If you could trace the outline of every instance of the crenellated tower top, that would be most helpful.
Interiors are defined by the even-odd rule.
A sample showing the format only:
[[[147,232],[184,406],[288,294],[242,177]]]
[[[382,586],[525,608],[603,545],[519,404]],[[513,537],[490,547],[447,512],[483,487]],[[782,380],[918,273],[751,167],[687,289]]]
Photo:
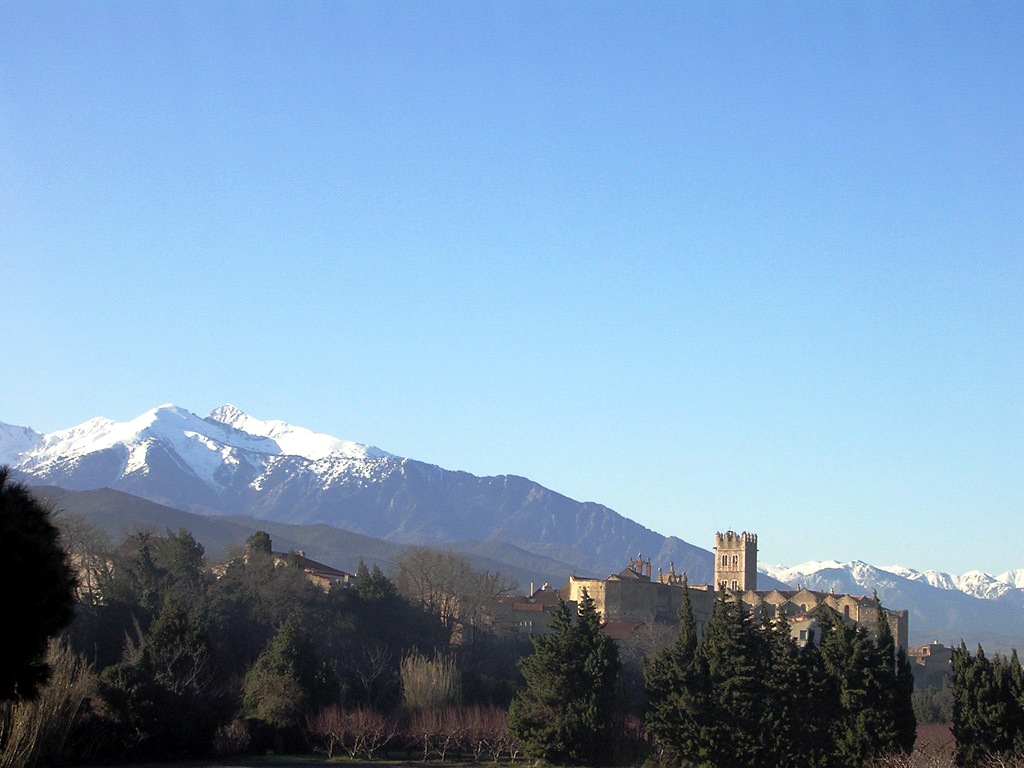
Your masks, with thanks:
[[[736,592],[743,592],[747,590],[757,590],[757,535],[753,533],[728,531],[724,533],[718,531],[715,536],[715,588],[723,586],[727,589]]]

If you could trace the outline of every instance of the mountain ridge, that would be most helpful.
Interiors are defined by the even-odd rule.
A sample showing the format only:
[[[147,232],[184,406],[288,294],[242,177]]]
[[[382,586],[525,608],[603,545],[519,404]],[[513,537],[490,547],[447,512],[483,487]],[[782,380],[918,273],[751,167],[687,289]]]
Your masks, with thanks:
[[[692,584],[713,582],[713,554],[679,538],[661,535],[595,502],[578,502],[516,474],[481,477],[394,455],[376,447],[353,443],[282,422],[258,420],[227,404],[204,418],[168,404],[121,423],[99,418],[45,436],[29,428],[0,423],[0,459],[33,485],[47,484],[78,492],[109,488],[198,516],[191,521],[240,518],[281,534],[284,542],[302,539],[306,551],[316,551],[317,536],[308,531],[321,524],[320,538],[343,539],[373,551],[422,543],[471,553],[479,567],[508,571],[502,564],[514,561],[520,578],[555,581],[572,574],[602,578],[620,571],[639,552],[657,565],[687,572]],[[887,606],[911,610],[911,638],[996,642],[998,649],[1024,645],[1024,628],[1019,620],[1024,603],[1024,568],[993,577],[976,570],[960,575],[891,566],[880,568],[861,562],[820,561],[789,568],[763,567],[758,581],[761,589],[804,587],[855,594],[878,593]]]
[[[0,455],[36,484],[50,484],[74,490],[116,489],[175,508],[204,514],[243,515],[265,520],[302,524],[322,522],[357,533],[398,543],[439,545],[452,540],[501,541],[569,565],[581,574],[601,576],[616,572],[637,552],[688,569],[695,581],[713,579],[712,554],[675,537],[665,537],[595,502],[578,502],[518,475],[480,477],[388,453],[376,447],[349,442],[277,421],[259,421],[228,403],[204,418],[170,404],[155,408],[125,423],[100,418],[46,435],[7,425],[0,427]]]

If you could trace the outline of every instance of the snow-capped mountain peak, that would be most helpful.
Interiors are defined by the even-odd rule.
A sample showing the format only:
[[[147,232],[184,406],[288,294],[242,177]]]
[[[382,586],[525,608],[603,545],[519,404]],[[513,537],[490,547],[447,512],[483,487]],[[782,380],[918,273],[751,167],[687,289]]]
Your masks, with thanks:
[[[379,458],[391,455],[375,447],[343,440],[278,420],[260,420],[248,415],[234,405],[225,404],[212,411],[205,421],[226,426],[252,436],[265,438],[274,442],[278,446],[280,454],[301,456],[313,460],[319,460],[332,454],[347,458]]]
[[[19,455],[33,449],[43,441],[43,435],[29,428],[0,423],[0,464],[14,464]]]
[[[1015,588],[1024,589],[1024,568],[1007,571],[997,577],[997,580]]]
[[[264,421],[251,417],[233,405],[220,406],[206,418],[167,403],[122,423],[99,417],[70,428],[41,435],[30,429],[0,424],[0,461],[39,479],[59,484],[63,482],[79,487],[113,486],[150,473],[155,465],[187,469],[193,477],[211,488],[223,488],[241,481],[259,486],[261,475],[283,460],[307,464],[327,461],[330,466],[319,473],[324,483],[345,472],[357,471],[362,462],[391,457],[379,449],[317,433],[279,421]]]
[[[764,569],[767,574],[792,586],[843,582],[871,588],[884,582],[889,576],[923,584],[942,590],[959,592],[982,599],[995,599],[1024,588],[1024,569],[1011,570],[997,577],[978,570],[969,571],[959,575],[932,570],[922,572],[899,565],[876,567],[858,561],[843,563],[833,561],[814,561],[791,567],[769,566]]]

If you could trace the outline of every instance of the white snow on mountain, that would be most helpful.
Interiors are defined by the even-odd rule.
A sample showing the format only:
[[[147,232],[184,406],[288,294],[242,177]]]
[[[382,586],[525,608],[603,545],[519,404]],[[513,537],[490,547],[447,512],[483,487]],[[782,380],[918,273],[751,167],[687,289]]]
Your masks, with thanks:
[[[960,575],[946,573],[932,570],[920,572],[900,566],[888,566],[884,569],[914,581],[922,581],[940,589],[953,590],[984,599],[993,599],[998,598],[1016,589],[1024,588],[1023,569],[1012,570],[998,576],[994,576],[978,570],[972,570]]]
[[[842,569],[844,565],[834,560],[826,561],[811,561],[795,566],[789,567],[778,565],[765,565],[762,570],[770,576],[787,584],[795,585],[803,578],[826,569]]]
[[[160,499],[173,494],[182,481],[180,470],[187,470],[216,494],[238,494],[243,487],[256,491],[281,487],[282,482],[299,478],[304,486],[326,490],[334,485],[376,483],[396,472],[403,472],[407,461],[372,446],[358,444],[276,420],[265,421],[253,417],[227,403],[203,418],[173,405],[162,405],[124,423],[98,417],[68,429],[43,435],[29,428],[0,423],[0,464],[8,464],[46,483],[74,477],[81,488],[111,486],[162,476],[168,484],[153,491]],[[858,561],[848,562],[811,561],[793,567],[765,566],[762,571],[793,588],[804,586],[840,592],[899,592],[912,582],[973,597],[1024,605],[1024,569],[1010,570],[996,577],[977,570],[958,575],[929,570],[921,572],[897,565],[880,568]]]
[[[0,423],[0,464],[15,464],[19,455],[30,450],[43,441],[43,435],[29,428],[10,425]]]
[[[1007,571],[997,577],[998,580],[1016,588],[1024,589],[1024,568]]]
[[[843,563],[834,560],[824,561],[813,561],[790,567],[769,565],[763,568],[765,573],[795,588],[809,581],[820,581],[828,571],[839,572],[849,576],[850,580],[862,586],[871,588],[879,586],[884,577],[880,574],[888,574],[915,582],[920,582],[942,590],[958,591],[973,597],[984,599],[997,599],[1015,591],[1024,589],[1024,569],[1010,570],[996,577],[975,569],[959,575],[930,570],[921,572],[899,565],[892,565],[877,567],[858,561]]]
[[[130,421],[118,422],[103,418],[95,418],[74,427],[42,435],[26,428],[0,424],[0,460],[28,473],[44,477],[54,465],[77,461],[88,455],[113,449],[123,452],[122,476],[148,472],[151,450],[159,445],[181,460],[196,476],[209,483],[215,483],[217,475],[226,468],[236,468],[245,462],[259,472],[265,470],[278,457],[294,456],[313,462],[332,458],[344,465],[358,464],[362,460],[384,458],[391,455],[377,448],[339,439],[279,421],[261,421],[228,404],[215,409],[206,419],[170,404],[148,411]]]
[[[281,454],[301,456],[315,461],[333,454],[349,458],[381,458],[391,455],[377,448],[339,439],[329,435],[318,433],[277,420],[263,421],[248,415],[233,405],[226,404],[213,410],[206,420],[229,426],[248,435],[264,437],[276,443]]]

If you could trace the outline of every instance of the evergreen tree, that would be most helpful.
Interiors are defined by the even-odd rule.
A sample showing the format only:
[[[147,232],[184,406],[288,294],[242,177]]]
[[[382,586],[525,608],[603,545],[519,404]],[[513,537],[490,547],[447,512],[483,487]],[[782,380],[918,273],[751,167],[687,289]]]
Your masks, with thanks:
[[[785,768],[808,765],[807,723],[810,716],[807,669],[801,659],[801,652],[792,637],[787,615],[779,608],[774,619],[769,619],[766,608],[762,604],[761,621],[766,651],[765,665],[762,677],[763,700],[759,727],[761,751],[757,761],[758,765]]]
[[[4,586],[8,618],[0,627],[0,701],[34,698],[49,676],[51,670],[45,660],[48,641],[70,623],[74,614],[76,581],[48,507],[37,500],[25,485],[11,481],[9,468],[3,465],[0,469],[0,581]]]
[[[953,651],[953,734],[956,738],[956,765],[977,765],[990,758],[1005,758],[1021,754],[1024,743],[1024,702],[1021,697],[1022,674],[1016,652],[1009,657],[997,656],[989,659],[979,644],[977,653],[973,657],[963,642]]]
[[[802,708],[805,719],[801,731],[801,750],[805,755],[807,768],[832,768],[835,749],[833,741],[834,724],[842,717],[839,681],[829,673],[816,638],[816,632],[812,629],[806,644],[801,650],[799,656],[801,679],[806,681]],[[822,638],[827,636],[838,619],[831,610],[826,609],[817,613],[818,632]]]
[[[916,735],[916,720],[913,715],[912,704],[912,678],[906,679],[900,669],[900,661],[886,611],[875,593],[874,598],[876,605],[876,636],[873,651],[868,657],[869,662],[867,681],[870,699],[867,703],[867,729],[871,737],[869,747],[872,755],[883,755],[902,751],[908,753],[912,750]]]
[[[249,715],[277,728],[287,729],[298,725],[300,717],[307,712],[335,703],[340,693],[336,675],[330,667],[316,652],[308,638],[303,637],[292,622],[285,622],[280,628],[246,675],[244,685],[244,709]]]
[[[1009,666],[989,661],[980,644],[973,658],[962,641],[960,647],[954,650],[952,661],[954,702],[953,711],[953,729],[957,744],[957,764],[963,766],[978,765],[990,755],[1007,754],[1013,751],[1018,736],[1013,730],[1013,704],[1010,700]]]
[[[892,744],[895,740],[895,725],[880,714],[891,712],[891,688],[886,686],[886,677],[880,669],[881,655],[862,627],[852,628],[835,619],[824,632],[820,649],[825,671],[836,682],[839,696],[839,716],[834,720],[831,735],[833,765],[860,768],[868,758],[878,753],[880,744]],[[895,682],[891,676],[887,681],[890,687]],[[891,669],[892,662],[884,668]]]
[[[620,664],[616,644],[603,633],[593,601],[584,590],[575,620],[566,604],[560,601],[546,633],[534,639],[534,653],[521,661],[521,669],[527,685],[513,699],[508,718],[509,728],[523,744],[528,756],[554,763],[576,765],[600,763],[609,760],[612,750],[612,725],[615,714],[615,693]]]
[[[1016,649],[1013,649],[1009,660],[1007,701],[1011,712],[1010,727],[1013,734],[1013,753],[1024,756],[1024,673]]]
[[[256,553],[270,555],[272,551],[272,540],[269,534],[264,531],[260,530],[255,532],[246,539],[246,548],[249,555]]]
[[[396,599],[398,593],[397,589],[392,581],[386,577],[378,565],[374,564],[372,570],[360,559],[355,579],[353,580],[352,589],[361,599],[369,601]]]
[[[905,650],[901,646],[897,652],[894,719],[897,733],[896,739],[898,747],[907,755],[913,751],[917,735],[917,718],[914,706],[914,681],[912,665]]]
[[[759,730],[761,722],[761,706],[764,692],[758,664],[761,650],[752,623],[751,614],[722,588],[715,602],[711,621],[698,651],[707,674],[710,705],[703,736],[708,752],[714,756],[714,765],[726,768],[755,765],[759,751]]]
[[[204,612],[194,607],[190,612],[168,593],[148,632],[127,646],[122,661],[104,670],[101,679],[101,690],[111,718],[120,732],[123,752],[136,757],[160,757],[175,754],[201,755],[210,752],[215,729],[230,715],[229,703],[212,657],[208,620]]]
[[[706,675],[697,656],[698,641],[687,580],[684,575],[682,604],[679,613],[680,629],[675,643],[652,656],[645,666],[644,673],[648,702],[645,718],[645,730],[655,741],[666,760],[681,766],[697,766],[705,764],[711,759],[707,745],[702,740],[703,720],[707,706]]]

